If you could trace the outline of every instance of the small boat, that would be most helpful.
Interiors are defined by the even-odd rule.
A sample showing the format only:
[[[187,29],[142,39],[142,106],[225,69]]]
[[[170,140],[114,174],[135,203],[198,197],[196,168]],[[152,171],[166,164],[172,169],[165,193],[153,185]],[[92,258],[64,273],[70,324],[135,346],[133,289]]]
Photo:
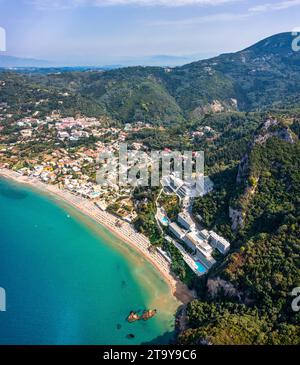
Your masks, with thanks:
[[[153,317],[157,314],[157,310],[155,309],[153,310],[144,310],[142,315],[139,315],[138,312],[134,311],[131,311],[128,317],[127,316],[127,321],[131,323],[137,321],[142,320],[146,321]]]
[[[155,309],[153,310],[145,310],[142,315],[140,319],[142,319],[146,321],[147,320],[148,320],[153,317],[157,314],[157,310]]]
[[[133,311],[132,310],[127,318],[127,321],[131,323],[137,321],[141,319],[141,316],[138,315],[137,312]]]

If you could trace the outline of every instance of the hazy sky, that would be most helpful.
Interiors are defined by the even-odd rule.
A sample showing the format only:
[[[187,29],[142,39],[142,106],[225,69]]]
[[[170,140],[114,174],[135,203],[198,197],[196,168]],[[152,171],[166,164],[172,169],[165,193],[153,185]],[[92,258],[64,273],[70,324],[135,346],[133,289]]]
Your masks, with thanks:
[[[63,64],[100,65],[116,63],[122,63],[133,58],[137,63],[150,56],[165,55],[179,56],[187,59],[207,57],[221,53],[239,50],[267,36],[300,27],[300,0],[269,0],[264,1],[250,0],[0,0],[0,26],[7,30],[7,54],[11,55],[49,60]]]

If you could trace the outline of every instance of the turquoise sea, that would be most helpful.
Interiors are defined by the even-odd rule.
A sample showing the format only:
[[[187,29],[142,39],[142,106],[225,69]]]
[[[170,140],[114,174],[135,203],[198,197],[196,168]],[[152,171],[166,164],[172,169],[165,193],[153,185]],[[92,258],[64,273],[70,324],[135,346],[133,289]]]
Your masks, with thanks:
[[[72,208],[27,187],[0,178],[0,286],[6,290],[6,312],[0,312],[0,344],[120,344],[167,343],[172,336],[175,310],[178,304],[171,295],[168,287],[151,265],[104,228],[79,213]],[[142,310],[146,308],[158,308],[158,316],[146,322],[142,321],[131,324],[126,322],[126,317],[131,310]],[[128,338],[128,334],[133,334],[135,338]]]

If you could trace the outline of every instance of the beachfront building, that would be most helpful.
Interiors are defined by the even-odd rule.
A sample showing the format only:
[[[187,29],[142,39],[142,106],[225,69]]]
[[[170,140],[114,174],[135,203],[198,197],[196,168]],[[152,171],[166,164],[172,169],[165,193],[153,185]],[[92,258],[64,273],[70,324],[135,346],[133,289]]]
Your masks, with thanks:
[[[204,229],[200,231],[199,230],[199,235],[203,238],[201,239],[208,240],[210,236],[210,235],[209,231],[205,229]]]
[[[183,239],[186,233],[183,229],[182,229],[174,222],[169,225],[169,228],[171,232],[172,232],[174,236],[181,240]]]
[[[178,249],[181,254],[184,261],[197,276],[201,276],[205,274],[208,270],[205,266],[200,263],[199,261],[195,260],[195,257],[193,256],[185,250],[181,244],[180,244],[175,240],[168,236],[164,236],[166,240],[171,243]]]
[[[213,247],[219,250],[222,254],[226,254],[229,250],[230,248],[230,244],[227,240],[220,236],[216,233],[214,231],[210,231],[210,242],[212,246]]]
[[[208,254],[211,254],[213,250],[212,246],[209,245],[208,242],[202,239],[197,231],[193,231],[191,232],[190,232],[185,236],[184,241],[190,248],[197,252],[197,250],[203,251],[204,252]]]
[[[162,180],[162,184],[167,192],[174,193],[181,199],[191,198],[196,197],[203,196],[213,190],[213,184],[209,177],[205,176],[200,177],[197,182],[193,179],[190,181],[184,181],[173,174],[169,174],[171,175],[165,176]]]
[[[199,249],[198,248],[196,255],[196,262],[197,262],[201,263],[208,271],[216,262],[216,261],[212,256],[210,253],[206,253],[206,252]]]
[[[207,272],[216,262],[213,256],[213,252],[216,247],[223,255],[230,249],[230,244],[223,238],[215,233],[215,232],[204,229],[201,230],[197,229],[196,225],[191,215],[187,211],[183,211],[178,216],[178,224],[174,222],[169,225],[169,228],[173,235],[179,240],[178,244],[182,252],[185,251],[189,258],[189,266],[192,267],[194,272],[201,275]],[[180,241],[184,243],[192,252],[188,254],[185,250],[184,245]],[[191,266],[191,259],[193,263]]]
[[[192,230],[195,229],[195,223],[192,218],[190,214],[188,212],[184,211],[178,214],[178,223],[186,229],[188,230]]]
[[[170,264],[172,263],[172,261],[168,253],[159,247],[156,248],[157,252],[159,252],[160,255],[164,257],[163,258]]]
[[[194,252],[195,261],[200,262],[206,269],[210,269],[216,262],[212,256],[213,250],[213,246],[209,245],[208,241],[203,239],[200,234],[199,231],[193,231],[189,233],[184,237],[184,241]]]
[[[187,197],[192,196],[192,192],[190,184],[189,184],[185,182],[181,179],[171,174],[171,175],[164,177],[162,181],[163,185],[169,192],[174,193],[180,198],[183,199]]]

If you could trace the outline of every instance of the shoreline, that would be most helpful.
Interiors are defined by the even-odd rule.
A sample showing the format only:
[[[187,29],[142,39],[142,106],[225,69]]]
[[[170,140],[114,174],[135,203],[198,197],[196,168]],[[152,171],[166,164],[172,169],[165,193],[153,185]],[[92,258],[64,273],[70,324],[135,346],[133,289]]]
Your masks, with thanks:
[[[76,209],[81,213],[98,223],[107,229],[118,238],[139,253],[158,270],[160,274],[169,287],[173,296],[181,303],[186,304],[190,301],[195,298],[195,294],[184,284],[174,277],[171,272],[170,265],[158,252],[149,252],[149,247],[152,247],[147,237],[135,231],[133,227],[129,223],[122,221],[122,226],[117,228],[116,223],[121,220],[109,213],[101,210],[92,202],[84,198],[78,196],[66,190],[61,189],[55,185],[51,185],[41,182],[39,179],[22,175],[14,171],[0,167],[0,176],[30,187],[64,202]]]

